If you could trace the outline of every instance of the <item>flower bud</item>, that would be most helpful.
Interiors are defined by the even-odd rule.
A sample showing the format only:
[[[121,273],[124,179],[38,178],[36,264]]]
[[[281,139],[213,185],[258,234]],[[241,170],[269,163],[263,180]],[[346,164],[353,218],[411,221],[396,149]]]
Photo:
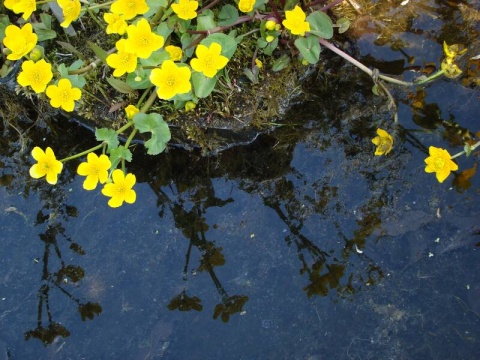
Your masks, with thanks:
[[[270,43],[271,42],[274,40],[274,36],[270,35],[268,35],[265,39],[266,41]]]
[[[136,106],[132,105],[128,105],[125,109],[126,116],[128,120],[131,120],[138,112],[139,114],[139,110]]]
[[[273,20],[267,20],[265,24],[265,28],[270,31],[274,30],[277,24],[277,22]]]
[[[37,62],[37,61],[42,59],[44,55],[43,48],[39,46],[35,46],[32,50],[29,55],[30,60]]]
[[[185,105],[185,111],[191,111],[195,109],[196,108],[196,104],[192,101],[187,101]]]

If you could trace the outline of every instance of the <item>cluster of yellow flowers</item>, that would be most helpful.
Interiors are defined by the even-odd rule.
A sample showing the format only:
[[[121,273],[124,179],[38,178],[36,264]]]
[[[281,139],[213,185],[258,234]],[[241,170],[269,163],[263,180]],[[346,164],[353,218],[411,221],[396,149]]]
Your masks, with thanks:
[[[48,63],[43,59],[37,61],[27,60],[22,63],[21,70],[18,75],[17,80],[20,85],[24,87],[31,87],[34,92],[38,94],[45,92],[50,101],[50,105],[55,108],[61,108],[66,111],[72,112],[76,101],[81,98],[81,90],[77,88],[73,87],[69,79],[60,79],[57,84],[48,85],[51,81],[53,77],[51,64]],[[27,55],[35,48],[38,38],[34,32],[30,23],[26,23],[22,28],[12,25],[8,25],[5,30],[5,36],[2,42],[10,52],[6,58],[10,60],[18,60]]]
[[[82,176],[87,176],[82,186],[86,190],[93,190],[97,187],[98,183],[105,184],[102,190],[102,194],[110,198],[108,205],[115,208],[121,206],[124,202],[132,204],[136,199],[136,194],[133,188],[136,182],[136,176],[130,173],[125,175],[123,171],[119,169],[115,169],[111,175],[112,181],[109,181],[109,176],[108,172],[111,167],[111,163],[108,157],[104,154],[98,156],[92,152],[87,155],[87,161],[82,163],[78,166],[77,173]],[[48,183],[54,185],[57,183],[58,177],[63,168],[63,163],[57,159],[52,149],[48,146],[44,152],[40,147],[35,147],[32,151],[32,156],[38,162],[30,168],[30,176],[36,179],[41,178],[45,176]]]

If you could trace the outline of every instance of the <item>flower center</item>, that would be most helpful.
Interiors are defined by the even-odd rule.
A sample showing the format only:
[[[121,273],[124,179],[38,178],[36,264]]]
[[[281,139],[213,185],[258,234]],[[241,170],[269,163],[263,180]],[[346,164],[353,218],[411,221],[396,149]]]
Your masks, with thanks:
[[[176,78],[173,76],[169,76],[166,80],[166,82],[167,86],[171,88],[175,86],[176,82]]]
[[[445,159],[441,158],[436,158],[434,161],[434,165],[437,170],[442,170],[445,166]]]

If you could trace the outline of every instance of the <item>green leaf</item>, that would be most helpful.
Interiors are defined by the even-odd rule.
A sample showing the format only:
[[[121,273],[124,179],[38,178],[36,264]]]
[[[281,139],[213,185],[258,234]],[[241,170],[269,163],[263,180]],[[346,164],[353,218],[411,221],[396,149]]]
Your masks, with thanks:
[[[471,155],[472,149],[470,144],[466,143],[464,146],[464,150],[467,157]]]
[[[276,60],[272,66],[272,71],[277,72],[282,70],[287,67],[290,63],[290,58],[286,53]]]
[[[197,31],[202,31],[214,29],[217,25],[214,20],[214,14],[211,10],[207,10],[203,12],[202,12],[200,16],[197,17]]]
[[[135,127],[140,133],[151,132],[152,136],[149,140],[145,142],[145,146],[147,149],[147,154],[152,155],[156,155],[164,151],[168,142],[171,138],[170,130],[167,124],[163,119],[163,118],[160,114],[156,113],[144,114],[146,113],[137,113],[133,118],[133,122]]]
[[[160,35],[164,38],[165,42],[169,36],[173,31],[173,28],[170,28],[167,23],[168,22],[164,22],[160,23],[155,30],[156,34]]]
[[[106,59],[108,55],[108,53],[99,46],[96,44],[90,41],[87,41],[88,46],[90,47],[95,54],[102,62],[106,64]]]
[[[131,162],[132,158],[132,154],[130,150],[126,148],[122,145],[112,149],[110,153],[111,169],[113,169],[117,168],[118,164],[123,160],[130,162]]]
[[[340,34],[341,34],[347,31],[349,28],[351,24],[349,19],[347,18],[341,18],[336,21],[336,25],[338,26],[338,30]]]
[[[234,38],[222,33],[215,33],[208,36],[208,37],[201,41],[201,45],[202,44],[208,47],[214,42],[220,44],[222,48],[221,54],[225,56],[229,59],[232,57],[235,52],[237,47],[237,43]]]
[[[314,35],[310,35],[305,38],[303,37],[297,38],[294,43],[297,48],[300,52],[304,59],[308,61],[311,64],[315,64],[319,61],[319,57],[321,49],[318,41],[318,37]]]
[[[169,59],[169,55],[167,51],[163,48],[161,49],[156,51],[151,54],[149,58],[145,59],[140,59],[140,63],[145,67],[154,66],[159,66],[164,61]]]
[[[136,90],[141,89],[145,89],[149,88],[153,86],[149,78],[151,72],[151,68],[147,70],[139,70],[138,72],[130,73],[127,75],[126,80],[126,84],[130,86],[131,88]],[[141,81],[137,81],[137,76],[139,76]]]
[[[278,42],[279,40],[277,36],[274,40],[267,44],[268,45],[264,48],[263,53],[268,56],[270,56],[272,55],[274,50],[277,48]]]
[[[38,37],[38,41],[40,42],[56,38],[57,35],[55,31],[54,30],[40,29],[35,29],[35,33],[36,33]]]
[[[51,30],[51,28],[52,16],[44,12],[43,11],[40,15],[41,23],[43,23],[45,29],[47,30]]]
[[[306,20],[310,25],[310,33],[311,33],[325,39],[330,39],[333,35],[333,24],[331,19],[328,15],[321,11],[316,11],[308,16],[307,16]]]
[[[4,14],[0,14],[0,41],[2,41],[2,43],[5,36],[5,29],[10,23],[8,16]]]
[[[122,93],[129,93],[133,94],[135,91],[135,89],[133,88],[125,82],[110,76],[111,77],[107,78],[107,82],[114,88],[118,91]]]
[[[217,81],[217,77],[209,78],[205,76],[199,72],[194,72],[192,75],[192,82],[194,90],[195,95],[199,98],[204,98],[208,96],[213,90],[215,86]]]
[[[77,55],[79,58],[83,59],[84,57],[84,55],[73,46],[69,43],[61,41],[57,41],[57,44],[61,46],[64,49],[72,53]]]
[[[70,75],[69,72],[71,70],[75,70],[79,68],[83,63],[83,61],[81,60],[76,60],[72,65],[67,68],[64,64],[60,64],[57,69],[59,72],[62,78],[65,78],[71,81],[72,86],[81,89],[85,86],[86,82],[85,77],[82,75],[74,74],[76,75]]]
[[[234,24],[237,20],[239,18],[239,14],[237,8],[232,5],[228,4],[224,6],[223,6],[219,14],[218,15],[218,20],[219,18],[218,25],[221,26],[230,26]]]
[[[112,129],[104,128],[98,128],[100,129],[96,129],[95,134],[96,140],[100,142],[105,142],[107,145],[107,152],[109,152],[114,148],[118,147],[119,143],[118,136],[116,132]]]

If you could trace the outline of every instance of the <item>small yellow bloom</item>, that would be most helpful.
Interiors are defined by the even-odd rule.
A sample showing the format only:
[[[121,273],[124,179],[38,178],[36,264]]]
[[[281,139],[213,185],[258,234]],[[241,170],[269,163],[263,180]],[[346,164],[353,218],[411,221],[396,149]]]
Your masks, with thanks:
[[[107,65],[114,69],[113,76],[117,77],[121,76],[126,73],[131,73],[135,71],[137,66],[137,55],[126,50],[128,48],[126,39],[121,39],[116,42],[117,53],[110,54],[106,59]]]
[[[126,32],[128,25],[125,18],[124,14],[104,13],[103,17],[105,22],[107,23],[106,33],[109,34],[117,34],[122,35]]]
[[[191,101],[187,101],[185,104],[185,111],[190,112],[188,111],[193,111],[196,107],[196,106],[195,102]]]
[[[192,0],[179,0],[178,3],[173,3],[171,6],[172,9],[179,18],[184,20],[188,20],[193,19],[197,17],[197,13],[196,11],[198,7],[198,1]]]
[[[257,58],[256,57],[255,62],[256,65],[260,70],[263,66],[263,62]]]
[[[306,32],[310,31],[310,24],[306,21],[306,15],[302,9],[297,5],[296,5],[294,9],[290,11],[285,11],[286,19],[282,23],[293,35],[297,35],[304,36]]]
[[[37,35],[33,33],[33,29],[31,23],[27,23],[21,28],[14,25],[10,25],[6,27],[5,32],[5,36],[3,40],[3,43],[11,52],[7,57],[8,60],[18,60],[29,53],[36,45],[38,39]]]
[[[151,28],[148,22],[144,17],[134,25],[129,25],[127,29],[128,37],[125,44],[125,49],[135,54],[140,58],[145,59],[149,58],[152,53],[153,52],[161,48],[164,44],[164,40],[163,36],[158,35],[150,30]]]
[[[99,156],[92,152],[87,155],[87,161],[80,164],[77,169],[77,173],[82,176],[87,176],[83,183],[83,188],[86,190],[94,190],[99,182],[102,184],[106,182],[108,178],[108,171],[111,167],[111,163],[108,157],[103,154]]]
[[[14,13],[18,14],[23,13],[22,18],[26,21],[36,9],[36,1],[34,0],[5,0],[4,2],[4,6],[8,9],[12,10]]]
[[[461,75],[463,72],[454,61],[453,58],[446,57],[442,62],[441,65],[441,70],[445,71],[444,72],[444,75],[448,78],[454,79]]]
[[[206,77],[213,78],[219,70],[226,66],[228,62],[228,58],[222,55],[221,54],[222,49],[220,44],[214,42],[208,47],[202,44],[199,44],[196,49],[195,53],[197,57],[191,60],[190,64],[193,69],[198,72],[202,72]]]
[[[265,39],[268,43],[272,42],[275,38],[275,37],[271,35],[267,35]]]
[[[449,176],[450,172],[458,170],[458,165],[453,162],[450,155],[447,150],[430,146],[429,149],[429,155],[431,155],[424,160],[427,165],[424,172],[431,173],[435,172],[437,180],[441,183]]]
[[[136,182],[136,178],[134,174],[129,173],[125,176],[122,170],[118,169],[115,169],[112,174],[112,178],[113,182],[105,184],[102,190],[102,194],[106,196],[111,198],[108,202],[109,206],[114,208],[119,207],[123,204],[124,201],[131,204],[135,202],[136,198],[136,192],[132,189]]]
[[[372,143],[374,143],[377,147],[375,153],[375,155],[387,155],[391,150],[393,146],[393,137],[384,130],[379,128],[378,130],[377,128],[377,135],[379,135],[372,139]]]
[[[149,10],[149,6],[147,4],[145,0],[117,0],[112,3],[110,8],[111,12],[119,15],[123,15],[125,20],[129,20],[133,19],[136,15],[145,14]]]
[[[270,31],[275,30],[275,28],[277,24],[278,23],[274,20],[267,20],[265,24],[265,28]]]
[[[52,69],[51,64],[47,63],[44,59],[34,62],[32,60],[24,61],[22,64],[21,69],[22,69],[17,78],[17,82],[24,87],[30,86],[37,93],[43,93],[47,85],[53,77]]]
[[[45,152],[39,147],[34,147],[31,153],[33,158],[38,162],[31,167],[29,172],[31,177],[37,179],[46,176],[46,180],[49,184],[54,185],[57,183],[58,176],[61,172],[63,168],[63,163],[57,160],[53,151],[50,147],[47,147]]]
[[[125,109],[125,111],[127,119],[131,120],[140,110],[135,106],[133,105],[128,105]]]
[[[165,49],[169,54],[170,58],[170,60],[175,61],[179,61],[182,59],[183,53],[182,49],[181,48],[177,46],[169,45],[170,46],[166,46]]]
[[[160,69],[153,69],[150,75],[150,80],[157,88],[157,94],[160,99],[168,100],[179,94],[188,93],[191,89],[191,85],[190,81],[191,73],[190,69],[186,66],[179,67],[171,60],[164,60]]]
[[[464,46],[462,45],[457,44],[449,45],[444,41],[443,43],[443,47],[444,53],[446,57],[453,60],[467,51],[467,47],[462,50],[459,49]]]
[[[81,5],[79,0],[57,0],[58,5],[59,5],[63,12],[64,20],[60,25],[65,28],[67,28],[73,21],[77,20],[80,15],[81,9]]]
[[[75,106],[75,101],[81,99],[81,89],[73,87],[69,79],[63,78],[58,82],[58,85],[52,85],[48,86],[46,90],[46,94],[50,99],[50,105],[55,108],[61,108],[68,112],[73,111]]]
[[[256,1],[254,0],[240,0],[238,6],[238,7],[241,12],[248,13],[252,11],[253,11],[255,4]]]

